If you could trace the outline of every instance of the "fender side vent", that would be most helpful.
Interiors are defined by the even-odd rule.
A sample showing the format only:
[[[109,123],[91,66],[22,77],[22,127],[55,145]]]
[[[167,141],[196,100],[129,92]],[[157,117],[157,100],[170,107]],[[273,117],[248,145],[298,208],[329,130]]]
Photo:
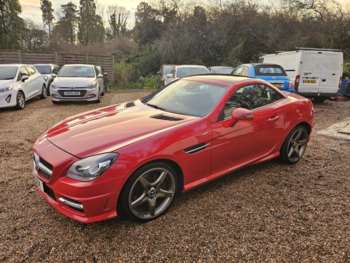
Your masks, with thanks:
[[[151,118],[163,120],[174,121],[178,121],[183,120],[183,119],[175,117],[162,114],[157,115],[151,116]]]

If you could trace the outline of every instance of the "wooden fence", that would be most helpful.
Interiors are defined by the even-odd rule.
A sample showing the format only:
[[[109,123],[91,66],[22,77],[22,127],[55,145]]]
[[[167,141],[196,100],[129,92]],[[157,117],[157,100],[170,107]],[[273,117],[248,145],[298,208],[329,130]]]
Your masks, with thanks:
[[[33,64],[48,63],[57,64],[61,66],[65,64],[92,64],[97,65],[103,67],[104,71],[108,73],[108,77],[110,81],[114,82],[114,72],[113,68],[114,62],[114,57],[111,55],[99,55],[66,53],[56,52],[28,52],[16,51],[0,50],[0,64],[18,63],[29,64]]]

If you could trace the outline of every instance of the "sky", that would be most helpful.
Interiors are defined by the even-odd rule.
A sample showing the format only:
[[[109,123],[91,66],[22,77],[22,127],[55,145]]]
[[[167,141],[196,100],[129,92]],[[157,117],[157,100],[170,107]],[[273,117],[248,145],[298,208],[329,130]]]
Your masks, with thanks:
[[[42,20],[40,8],[40,0],[19,0],[22,7],[22,12],[21,16],[25,19],[31,19],[35,24],[42,25]],[[106,7],[113,5],[123,6],[129,10],[133,13],[135,12],[137,5],[143,0],[96,0],[98,8],[98,13],[103,13]],[[56,12],[55,14],[57,18],[59,16],[58,12],[60,5],[67,3],[69,0],[52,0],[53,5]],[[347,10],[350,11],[350,0],[337,0],[343,5],[344,5]],[[196,2],[199,4],[203,2],[207,2],[209,1],[214,2],[219,0],[182,0],[185,2]],[[76,3],[78,6],[79,0],[70,0]],[[266,0],[256,0],[257,2],[261,1],[262,2],[266,2]],[[151,2],[153,0],[148,0]]]

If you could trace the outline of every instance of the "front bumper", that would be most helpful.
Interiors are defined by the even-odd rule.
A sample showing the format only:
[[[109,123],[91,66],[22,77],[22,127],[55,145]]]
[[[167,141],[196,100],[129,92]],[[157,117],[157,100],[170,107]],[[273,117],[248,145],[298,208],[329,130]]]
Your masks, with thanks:
[[[9,91],[0,93],[0,108],[12,107],[16,106],[16,102],[17,92],[13,90],[11,90]]]
[[[53,101],[62,102],[67,101],[94,101],[98,100],[98,89],[86,89],[82,88],[76,89],[66,88],[62,88],[54,89],[50,88],[51,97]],[[65,95],[66,92],[77,92],[80,94],[78,95]]]
[[[39,169],[33,168],[33,177],[39,179],[43,184],[43,188],[36,186],[35,187],[40,196],[43,198],[60,213],[78,222],[86,224],[109,219],[117,216],[117,198],[121,190],[121,183],[116,182],[115,177],[107,175],[108,171],[102,176],[91,182],[81,182],[64,176],[70,165],[79,159],[61,150],[52,144],[47,139],[43,139],[34,145],[34,152],[43,159],[45,164],[49,164],[52,169],[52,173],[49,177]],[[77,209],[62,200],[67,200],[82,206],[82,209]],[[113,169],[110,173],[114,173]],[[38,167],[36,164],[34,167]]]

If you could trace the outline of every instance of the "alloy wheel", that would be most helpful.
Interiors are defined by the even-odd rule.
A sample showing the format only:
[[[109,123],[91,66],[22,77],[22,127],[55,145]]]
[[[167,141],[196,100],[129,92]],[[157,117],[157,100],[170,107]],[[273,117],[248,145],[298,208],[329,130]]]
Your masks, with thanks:
[[[134,216],[142,220],[150,220],[160,215],[168,209],[172,202],[175,196],[176,190],[176,182],[175,177],[173,173],[167,169],[162,167],[163,168],[153,168],[146,171],[138,177],[132,185],[129,193],[128,200],[129,209]]]
[[[305,152],[309,138],[309,135],[306,129],[301,128],[297,128],[294,132],[290,138],[290,140],[288,146],[288,156],[289,160],[293,163],[298,162],[303,156]]]
[[[24,109],[25,105],[25,100],[24,96],[22,92],[19,92],[17,96],[17,105],[19,109]]]

